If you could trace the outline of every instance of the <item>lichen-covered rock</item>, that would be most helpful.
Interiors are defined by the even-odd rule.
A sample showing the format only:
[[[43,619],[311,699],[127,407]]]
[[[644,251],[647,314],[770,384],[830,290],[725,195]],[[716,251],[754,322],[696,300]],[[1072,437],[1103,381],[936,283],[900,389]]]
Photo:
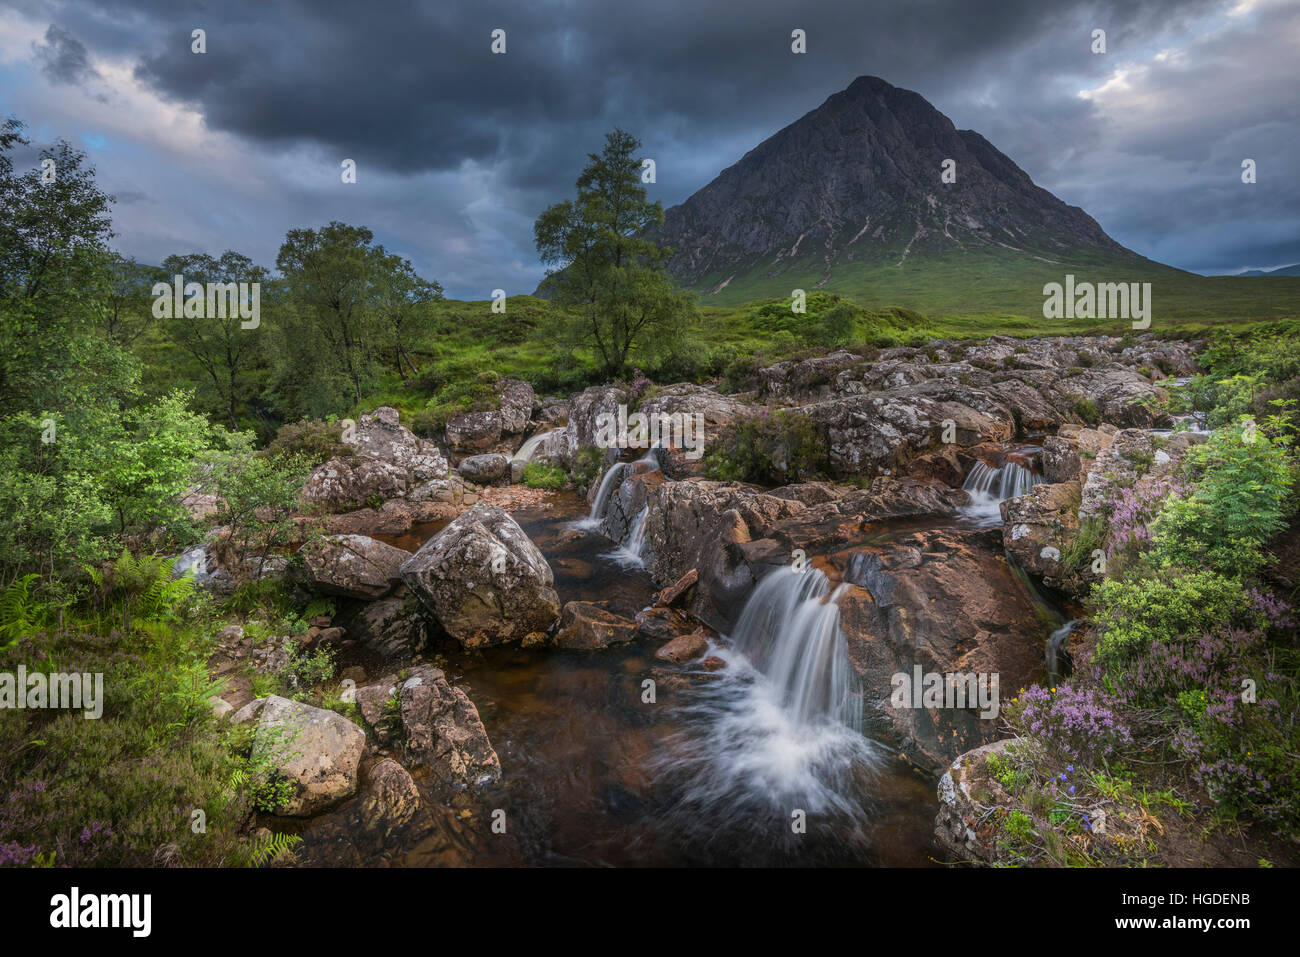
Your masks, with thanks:
[[[412,764],[430,769],[445,783],[457,787],[475,787],[498,782],[502,776],[499,759],[491,744],[476,707],[464,690],[450,685],[441,670],[428,665],[414,667],[405,679],[398,682],[397,693],[400,717],[404,733],[404,748]]]
[[[297,553],[305,569],[307,585],[323,593],[362,599],[377,599],[387,594],[400,582],[399,567],[411,557],[411,553],[365,536],[352,534],[319,536],[307,542]]]
[[[461,477],[478,485],[492,485],[507,477],[510,469],[510,459],[499,453],[485,453],[467,457],[458,464],[457,470]]]
[[[499,379],[494,385],[493,408],[468,411],[452,417],[447,423],[445,431],[449,447],[457,451],[478,451],[490,449],[502,441],[503,436],[520,434],[525,431],[531,418],[535,396],[532,388],[528,383],[515,379]]]
[[[388,499],[405,497],[414,490],[430,482],[446,478],[449,470],[446,460],[434,444],[416,436],[398,422],[397,410],[382,406],[372,414],[361,416],[349,439],[357,453],[350,458],[333,458],[312,470],[301,492],[300,499],[304,508],[316,511],[345,511]]]
[[[511,517],[501,508],[477,503],[422,546],[400,569],[402,579],[441,625],[466,648],[477,648],[517,640],[539,640],[556,621],[560,610],[553,574],[543,554]]]
[[[365,734],[359,727],[337,713],[270,695],[256,708],[257,722],[251,761],[292,782],[292,794],[274,813],[284,816],[308,817],[356,793],[360,761],[365,747]]]

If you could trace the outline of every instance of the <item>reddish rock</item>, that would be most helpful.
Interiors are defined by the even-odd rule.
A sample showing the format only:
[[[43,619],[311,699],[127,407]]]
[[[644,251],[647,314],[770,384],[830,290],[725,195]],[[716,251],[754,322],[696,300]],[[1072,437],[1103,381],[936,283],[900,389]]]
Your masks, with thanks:
[[[726,662],[721,658],[717,656],[708,656],[701,663],[701,667],[710,672],[721,670],[726,667]]]
[[[586,602],[569,602],[563,608],[560,626],[555,642],[558,647],[573,650],[598,650],[614,644],[624,643],[634,640],[637,634],[637,626],[633,621],[613,613],[601,604]]]
[[[701,657],[707,650],[709,641],[702,630],[698,630],[690,634],[681,636],[672,640],[659,649],[655,655],[656,659],[667,661],[680,664]]]
[[[659,593],[656,604],[660,606],[669,606],[688,589],[698,582],[698,568],[692,568],[671,585],[665,588]]]

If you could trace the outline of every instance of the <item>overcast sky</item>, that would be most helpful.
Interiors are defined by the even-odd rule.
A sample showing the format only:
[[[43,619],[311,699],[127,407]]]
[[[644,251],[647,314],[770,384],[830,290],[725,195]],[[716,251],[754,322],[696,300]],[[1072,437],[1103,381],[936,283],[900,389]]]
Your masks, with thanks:
[[[116,247],[153,264],[170,254],[233,248],[271,266],[286,230],[338,220],[364,225],[457,298],[487,298],[494,288],[530,293],[544,272],[532,244],[532,223],[542,208],[570,194],[587,152],[599,150],[605,132],[619,125],[639,137],[658,168],[651,196],[670,206],[683,200],[751,148],[866,73],[920,93],[961,127],[978,130],[1053,194],[1090,212],[1115,239],[1144,255],[1188,270],[1213,273],[1300,263],[1300,0],[1093,2],[938,0],[807,2],[664,0],[475,0],[431,3],[118,0],[110,4],[8,0],[0,13],[0,111],[24,120],[38,144],[63,137],[89,152],[106,189],[115,194]],[[808,53],[790,53],[790,33],[806,30]],[[357,161],[357,183],[340,182],[340,162]],[[1245,157],[1257,161],[1257,184],[1240,182]],[[506,30],[506,55],[491,53],[491,32]],[[194,28],[206,30],[206,54],[190,52]],[[1106,30],[1106,54],[1091,52],[1093,29]]]

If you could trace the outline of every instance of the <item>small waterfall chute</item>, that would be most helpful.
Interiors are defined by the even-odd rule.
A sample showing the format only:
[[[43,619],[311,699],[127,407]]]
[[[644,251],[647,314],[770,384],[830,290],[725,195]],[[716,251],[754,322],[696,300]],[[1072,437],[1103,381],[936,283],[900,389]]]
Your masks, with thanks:
[[[538,449],[546,440],[552,436],[565,431],[564,429],[556,429],[536,434],[525,441],[514,455],[512,460],[526,462],[530,461]]]
[[[744,607],[732,635],[735,646],[773,683],[791,717],[801,725],[829,719],[859,732],[862,726],[862,699],[857,680],[850,664],[836,601],[845,586],[832,589],[825,575],[817,569],[788,566],[768,575],[753,591]]]
[[[642,507],[629,526],[627,539],[619,548],[605,555],[624,568],[645,568],[645,543],[649,514],[649,505]]]
[[[983,461],[977,461],[961,486],[971,499],[971,504],[964,509],[967,516],[982,525],[992,525],[1001,522],[1000,503],[1029,493],[1034,486],[1042,483],[1043,478],[1026,465],[1015,461],[1008,461],[1000,467],[996,468]]]
[[[620,483],[624,474],[630,467],[627,463],[615,462],[606,471],[600,483],[588,518],[577,523],[577,527],[584,530],[595,530],[601,528],[605,514],[613,491]]]

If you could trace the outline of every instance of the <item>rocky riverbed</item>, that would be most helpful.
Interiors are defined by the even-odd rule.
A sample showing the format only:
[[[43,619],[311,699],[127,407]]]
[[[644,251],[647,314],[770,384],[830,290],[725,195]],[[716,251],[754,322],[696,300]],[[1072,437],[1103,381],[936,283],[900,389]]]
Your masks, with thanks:
[[[231,720],[253,724],[266,757],[292,785],[292,798],[272,826],[304,835],[299,861],[314,863],[848,863],[917,865],[972,856],[949,824],[951,783],[934,795],[939,776],[965,753],[999,739],[1002,727],[978,708],[897,707],[890,701],[896,674],[997,674],[1004,697],[1047,676],[1048,638],[1073,617],[1108,545],[1098,506],[1110,481],[1123,472],[1156,489],[1197,434],[1171,428],[1162,381],[1194,373],[1195,342],[1100,337],[950,342],[864,354],[843,351],[762,368],[756,389],[737,395],[690,383],[663,386],[644,400],[611,383],[562,399],[536,397],[524,382],[504,381],[496,408],[451,419],[440,442],[414,436],[387,407],[359,419],[352,455],[320,464],[302,489],[301,548],[257,563],[256,574],[283,576],[306,596],[330,596],[337,610],[295,641],[336,648],[356,710],[348,716],[235,688],[227,697]],[[573,473],[597,440],[601,418],[637,402],[642,413],[699,416],[706,448],[737,422],[784,408],[808,417],[825,447],[831,480],[768,486],[705,479],[698,458],[679,447],[598,450],[599,472],[573,491],[543,492],[518,485],[525,460],[547,462]],[[223,551],[220,531],[187,559],[202,562],[202,583],[219,591],[252,574]],[[213,667],[275,668],[277,646],[248,640],[232,625]],[[753,624],[759,584],[794,567],[825,586],[773,595],[762,625]],[[1090,636],[1084,627],[1063,632],[1054,661]]]

